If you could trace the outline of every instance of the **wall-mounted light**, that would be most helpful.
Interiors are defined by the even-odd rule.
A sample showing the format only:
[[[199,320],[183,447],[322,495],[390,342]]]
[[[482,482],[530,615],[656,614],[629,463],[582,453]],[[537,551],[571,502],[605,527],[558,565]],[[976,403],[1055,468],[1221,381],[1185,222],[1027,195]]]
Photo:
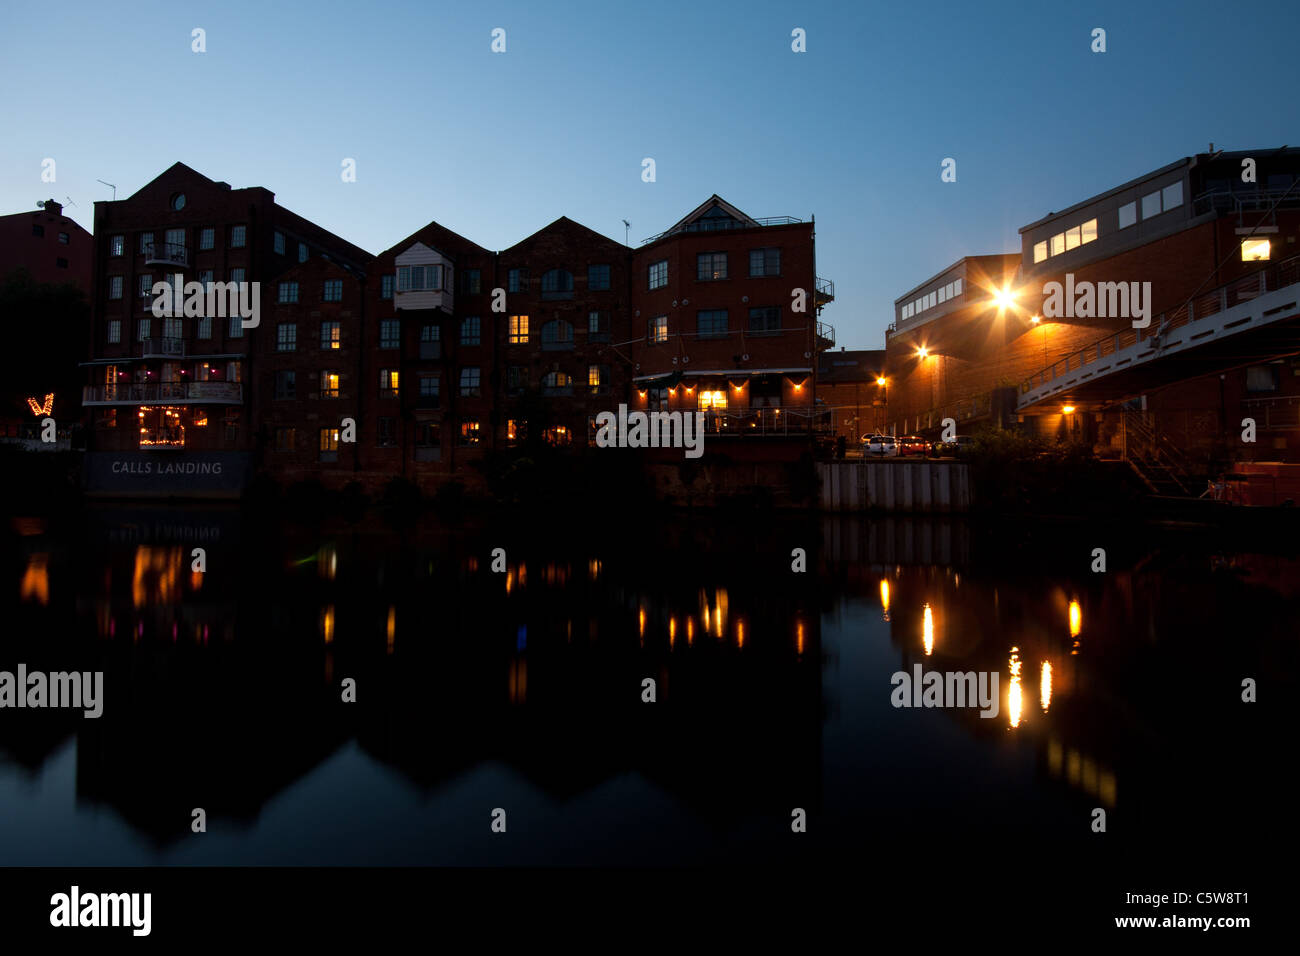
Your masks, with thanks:
[[[1063,410],[1064,414],[1072,414],[1075,410],[1075,406],[1071,405],[1064,405]]]
[[[918,348],[917,352],[918,358],[924,359],[928,356],[929,352],[928,348],[923,346]]]
[[[1033,315],[1030,321],[1034,324],[1038,324],[1042,321],[1042,317],[1038,315]]]
[[[882,387],[886,385],[886,378],[882,376],[876,379],[876,384]]]

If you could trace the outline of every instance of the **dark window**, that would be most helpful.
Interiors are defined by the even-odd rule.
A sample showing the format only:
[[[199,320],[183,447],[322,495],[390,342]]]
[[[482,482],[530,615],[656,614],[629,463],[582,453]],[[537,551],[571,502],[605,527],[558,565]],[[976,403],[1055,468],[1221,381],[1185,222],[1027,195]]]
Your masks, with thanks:
[[[277,326],[277,343],[276,350],[280,352],[291,352],[296,350],[296,323],[282,323]]]
[[[66,245],[70,242],[69,234],[65,232],[58,232],[58,243]]]
[[[509,366],[507,372],[507,388],[514,390],[520,390],[527,387],[527,369],[522,366]]]
[[[120,235],[113,235],[110,240],[110,256],[122,256],[124,252],[124,236]]]
[[[385,275],[381,277],[381,299],[391,300],[393,297],[395,275]]]
[[[274,397],[278,400],[290,400],[296,398],[296,372],[291,370],[276,372],[275,381]]]
[[[552,269],[543,274],[541,285],[542,298],[568,298],[572,296],[573,288],[573,275],[565,269]]]
[[[775,332],[781,328],[781,307],[758,307],[749,309],[749,330],[753,333]]]
[[[476,367],[466,367],[461,370],[460,379],[460,395],[466,397],[476,397],[480,395],[480,369]]]
[[[726,310],[711,310],[697,312],[697,330],[700,338],[720,338],[725,337],[728,331],[728,316]]]
[[[400,322],[394,318],[380,321],[380,349],[396,349],[400,347]]]
[[[275,450],[279,452],[287,452],[294,451],[296,446],[296,429],[293,427],[277,427],[275,430]]]
[[[340,302],[342,298],[342,286],[343,284],[341,279],[336,279],[332,280],[326,280],[324,284],[323,299],[326,302]]]
[[[397,443],[397,419],[393,417],[380,417],[378,420],[378,428],[377,445],[380,447],[395,447]]]
[[[341,327],[339,322],[335,321],[321,322],[320,346],[322,350],[336,350],[341,348]]]
[[[780,275],[781,267],[781,250],[776,248],[750,250],[750,277],[771,277]]]
[[[205,227],[200,230],[200,239],[199,246],[200,250],[210,250],[214,248],[215,234],[215,229],[212,227]]]
[[[589,291],[600,291],[610,289],[610,266],[606,264],[599,264],[597,265],[589,265],[588,270],[588,287]]]
[[[543,349],[562,349],[571,348],[573,344],[573,325],[565,320],[554,320],[543,325],[541,332]]]
[[[433,408],[438,407],[440,399],[440,376],[421,376],[419,380],[419,391],[418,398],[420,407]]]
[[[59,256],[56,260],[56,267],[61,268],[68,268],[68,259]]]
[[[32,224],[32,234],[34,237],[43,238],[44,234],[44,229],[43,225],[37,224]]]
[[[467,317],[462,320],[460,328],[460,345],[480,345],[481,324],[479,317]]]
[[[285,237],[282,232],[276,231],[274,234],[274,250],[276,254],[284,255],[285,251]]]
[[[464,269],[461,273],[461,291],[465,294],[477,294],[481,292],[481,271],[478,269]]]
[[[230,238],[230,246],[233,248],[243,248],[246,244],[246,228],[243,224],[231,227]]]
[[[649,290],[654,290],[663,287],[667,285],[667,270],[668,264],[667,260],[663,260],[650,264],[648,268]]]
[[[519,268],[509,269],[507,291],[511,293],[521,292],[527,292],[528,286],[528,274],[526,269]]]

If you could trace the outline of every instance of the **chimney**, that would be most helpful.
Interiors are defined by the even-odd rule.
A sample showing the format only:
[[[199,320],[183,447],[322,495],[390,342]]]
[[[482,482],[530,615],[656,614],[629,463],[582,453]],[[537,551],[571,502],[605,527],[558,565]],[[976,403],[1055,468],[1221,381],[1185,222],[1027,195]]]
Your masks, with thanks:
[[[61,204],[52,199],[46,199],[42,205],[45,212],[57,217],[61,215],[62,208]]]

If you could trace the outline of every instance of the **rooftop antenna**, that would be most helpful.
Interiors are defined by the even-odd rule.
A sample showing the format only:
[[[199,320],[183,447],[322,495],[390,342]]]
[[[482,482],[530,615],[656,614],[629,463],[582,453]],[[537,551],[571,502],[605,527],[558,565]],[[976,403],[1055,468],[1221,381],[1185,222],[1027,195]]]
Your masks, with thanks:
[[[102,180],[97,180],[97,181],[113,189],[113,201],[115,201],[116,186],[115,185]]]
[[[625,245],[629,245],[628,238],[629,240],[630,224],[626,219],[621,220],[625,226]]]
[[[66,205],[75,207],[76,205],[69,196],[65,196],[65,203]]]

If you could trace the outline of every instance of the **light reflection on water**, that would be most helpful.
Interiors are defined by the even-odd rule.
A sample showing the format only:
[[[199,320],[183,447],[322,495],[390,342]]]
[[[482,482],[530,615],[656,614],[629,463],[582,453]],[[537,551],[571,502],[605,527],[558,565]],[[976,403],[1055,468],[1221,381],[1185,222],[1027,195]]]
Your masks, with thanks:
[[[304,815],[341,839],[304,855],[281,846],[285,862],[381,862],[361,850],[362,833],[376,833],[394,862],[518,862],[534,855],[566,862],[711,859],[735,850],[716,808],[741,815],[757,855],[794,853],[756,823],[806,805],[838,839],[809,843],[830,854],[867,841],[874,814],[906,825],[961,831],[948,776],[963,772],[962,805],[1045,833],[1084,804],[1118,807],[1123,776],[1125,803],[1147,808],[1204,780],[1193,770],[1171,769],[1165,752],[1180,736],[1174,718],[1208,720],[1213,711],[1177,710],[1192,700],[1133,693],[1167,666],[1188,681],[1209,681],[1220,666],[1194,623],[1240,619],[1243,600],[1236,579],[1145,580],[1125,571],[1090,578],[980,570],[962,532],[896,524],[892,534],[825,524],[819,564],[804,576],[771,578],[763,548],[719,546],[680,568],[648,573],[644,542],[630,555],[576,541],[560,556],[533,542],[509,549],[514,561],[500,574],[470,536],[415,547],[378,536],[282,546],[284,554],[260,555],[210,542],[207,573],[187,575],[189,546],[151,540],[98,548],[42,540],[15,565],[17,641],[4,649],[0,669],[43,666],[42,655],[58,650],[58,667],[104,668],[112,705],[98,723],[39,714],[51,733],[0,729],[0,862],[40,863],[40,797],[16,788],[72,748],[73,766],[45,783],[76,806],[58,825],[81,833],[87,858],[108,862],[187,858],[185,820],[167,810],[208,792],[213,826],[201,854],[212,862],[265,862],[279,851],[269,820]],[[519,846],[517,858],[469,840],[452,853],[442,838],[398,839],[399,830],[427,833],[403,794],[413,786],[424,794],[418,814],[451,814],[467,794],[561,822],[572,806],[599,817],[593,796],[620,787],[633,794],[629,816],[657,812],[678,822],[645,844],[614,818],[594,838],[577,844],[560,833]],[[1002,720],[983,720],[975,710],[895,710],[888,705],[890,673],[923,661],[926,669],[998,672],[1006,683]],[[1286,627],[1284,616],[1232,649],[1255,673]],[[363,824],[330,808],[364,791]],[[355,677],[360,704],[340,710],[338,685]],[[1025,706],[1023,684],[1037,676],[1039,707]],[[646,676],[658,684],[654,710],[640,698]],[[50,603],[51,589],[77,599]],[[105,830],[105,807],[121,825]],[[1188,593],[1203,603],[1189,618]],[[524,555],[541,571],[528,580]],[[1079,645],[1087,612],[1089,647]]]

